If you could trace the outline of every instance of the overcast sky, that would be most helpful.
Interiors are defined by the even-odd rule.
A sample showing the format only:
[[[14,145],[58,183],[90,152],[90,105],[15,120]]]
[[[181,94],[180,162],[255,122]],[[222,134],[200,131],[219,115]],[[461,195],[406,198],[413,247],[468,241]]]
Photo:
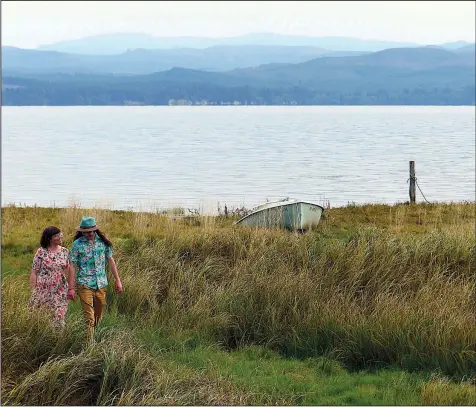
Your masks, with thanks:
[[[1,12],[2,44],[30,48],[41,45],[98,34],[118,32],[135,32],[167,37],[180,36],[228,37],[255,32],[272,32],[286,34],[318,36],[350,36],[359,38],[416,42],[422,44],[435,44],[460,40],[475,42],[475,1],[381,1],[377,2],[317,1],[290,2],[282,1],[192,1],[158,1],[154,2],[130,1],[103,2],[98,1],[1,1]]]

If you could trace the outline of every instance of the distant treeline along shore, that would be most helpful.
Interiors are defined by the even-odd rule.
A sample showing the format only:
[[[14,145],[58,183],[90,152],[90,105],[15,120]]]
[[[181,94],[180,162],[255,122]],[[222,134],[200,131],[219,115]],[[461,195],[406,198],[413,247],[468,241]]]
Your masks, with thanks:
[[[376,51],[332,50],[309,46],[258,45],[226,45],[203,48],[159,49],[136,49],[116,54],[92,55],[44,50],[31,50],[9,47],[2,47],[2,104],[19,106],[34,105],[66,106],[71,105],[475,105],[475,44],[449,47],[437,46],[392,48]]]

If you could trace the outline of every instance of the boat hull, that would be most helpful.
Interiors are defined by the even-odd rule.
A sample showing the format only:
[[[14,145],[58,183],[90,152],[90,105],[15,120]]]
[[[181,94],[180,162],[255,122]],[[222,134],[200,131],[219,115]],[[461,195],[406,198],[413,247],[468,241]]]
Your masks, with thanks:
[[[269,206],[263,205],[263,207],[239,220],[236,224],[239,224],[252,227],[269,228],[279,228],[296,231],[306,231],[314,228],[319,224],[324,208],[318,205],[307,202],[300,201],[296,202],[287,202]]]

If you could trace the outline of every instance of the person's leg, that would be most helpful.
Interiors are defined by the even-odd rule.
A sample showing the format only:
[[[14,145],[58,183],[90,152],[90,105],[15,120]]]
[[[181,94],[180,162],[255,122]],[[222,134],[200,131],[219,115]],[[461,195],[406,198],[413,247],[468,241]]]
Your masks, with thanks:
[[[95,292],[93,306],[94,304],[94,326],[97,327],[101,320],[106,306],[106,287],[94,291]]]
[[[89,344],[92,342],[94,330],[95,320],[94,304],[93,300],[94,294],[94,290],[84,285],[78,285],[77,291],[80,298],[81,303],[83,311],[83,315],[86,327],[86,343]]]

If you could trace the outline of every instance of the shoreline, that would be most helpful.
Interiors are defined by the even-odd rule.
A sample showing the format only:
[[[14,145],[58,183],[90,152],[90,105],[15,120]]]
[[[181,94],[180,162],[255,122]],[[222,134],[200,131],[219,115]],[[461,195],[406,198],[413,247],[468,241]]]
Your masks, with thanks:
[[[44,104],[39,104],[35,105],[29,104],[24,105],[20,104],[2,105],[2,108],[9,107],[19,107],[23,108],[34,107],[53,107],[57,108],[80,107],[92,107],[96,108],[101,107],[116,107],[137,108],[152,107],[195,108],[206,108],[210,107],[229,108],[242,108],[271,107],[283,107],[296,108],[311,107],[340,108],[344,107],[357,108],[369,107],[370,108],[387,107],[391,108],[402,107],[424,107],[435,108],[440,107],[466,108],[475,107],[476,104],[376,104],[372,105],[368,104],[288,104],[240,104],[236,105],[232,103],[214,104],[210,104],[206,105],[200,104],[172,105],[168,104],[132,104],[124,103],[122,104],[100,104],[96,105],[88,104],[83,105],[79,104],[66,105]]]
[[[184,216],[200,216],[215,217],[224,216],[222,212],[225,204],[221,207],[221,211],[214,211],[217,213],[205,213],[196,208],[188,208],[184,206],[157,207],[153,208],[136,207],[118,208],[111,206],[103,206],[99,205],[87,206],[83,206],[79,204],[45,206],[36,204],[30,205],[20,203],[14,203],[2,204],[1,210],[8,208],[35,209],[53,209],[64,210],[68,209],[89,210],[96,210],[118,212],[129,213],[127,212],[138,213],[143,213],[161,215]],[[471,205],[476,204],[476,199],[474,200],[440,201],[427,202],[422,201],[411,204],[407,201],[397,201],[392,203],[372,202],[359,203],[349,202],[344,205],[337,205],[333,206],[329,203],[328,205],[320,203],[316,201],[315,203],[321,206],[326,210],[333,209],[376,207],[387,207],[391,208],[403,206],[441,206],[464,205]],[[264,202],[252,207],[241,206],[239,207],[227,205],[230,216],[236,211],[252,211],[258,206],[267,202]]]

